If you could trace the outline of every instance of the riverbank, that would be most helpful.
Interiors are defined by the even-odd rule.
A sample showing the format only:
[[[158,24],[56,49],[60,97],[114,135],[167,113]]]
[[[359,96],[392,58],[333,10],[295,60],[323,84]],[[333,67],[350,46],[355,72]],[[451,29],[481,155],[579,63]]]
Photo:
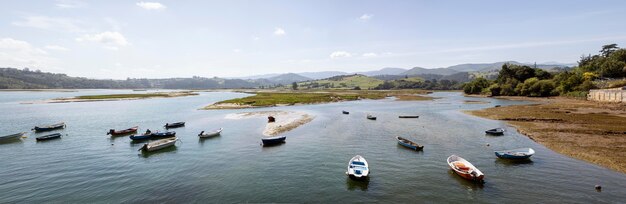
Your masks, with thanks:
[[[481,117],[498,120],[502,120],[516,127],[518,131],[535,141],[559,153],[609,168],[626,174],[626,161],[622,159],[626,156],[626,105],[613,103],[601,103],[556,97],[554,98],[529,98],[537,104],[487,108],[482,110],[466,111],[466,113]],[[524,97],[498,97],[502,99],[519,100],[529,99]]]
[[[262,135],[269,136],[275,136],[287,132],[307,123],[312,121],[315,117],[303,112],[287,111],[260,111],[258,112],[249,112],[230,114],[225,117],[227,119],[235,119],[262,118],[267,118],[268,116],[272,116],[277,120],[271,123],[267,123]]]
[[[401,100],[405,101],[410,100],[431,100],[435,98],[423,95],[430,93],[423,90],[403,90],[383,91],[361,90],[325,90],[323,91],[271,91],[245,92],[256,95],[246,97],[222,101],[207,106],[202,109],[236,109],[279,106],[286,106],[310,104],[328,103],[358,100],[365,99],[382,99],[388,97],[396,97],[396,100]]]
[[[134,100],[156,98],[167,98],[189,96],[194,95],[198,95],[197,93],[189,91],[180,91],[176,92],[161,92],[138,94],[119,94],[97,95],[90,95],[78,96],[71,98],[58,98],[40,101],[36,101],[22,102],[22,104],[50,103],[60,103],[83,102],[111,101],[128,100]]]

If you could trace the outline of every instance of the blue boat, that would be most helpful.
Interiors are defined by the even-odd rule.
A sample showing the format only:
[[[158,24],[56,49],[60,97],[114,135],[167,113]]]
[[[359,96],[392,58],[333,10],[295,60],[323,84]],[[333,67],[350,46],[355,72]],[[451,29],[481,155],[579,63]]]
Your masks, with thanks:
[[[496,129],[492,129],[485,131],[486,134],[493,135],[503,135],[505,131],[503,128],[494,128]]]
[[[534,155],[535,151],[531,148],[521,148],[519,149],[505,150],[499,151],[495,151],[495,155],[500,158],[507,159],[518,159],[516,160],[524,159],[528,159],[532,156]]]
[[[263,145],[273,145],[277,144],[284,143],[286,139],[286,136],[275,136],[277,137],[262,138],[262,141]]]
[[[66,124],[64,122],[60,122],[55,124],[43,126],[42,127],[36,126],[33,129],[34,131],[39,132],[50,131],[58,129],[62,129],[66,127]]]
[[[167,129],[172,128],[176,128],[185,126],[185,122],[177,122],[173,123],[167,123],[163,126]]]
[[[149,134],[135,135],[131,135],[130,138],[132,140],[143,140],[150,139],[152,136],[152,134],[148,133]]]
[[[418,151],[423,149],[425,147],[420,145],[416,143],[402,137],[397,136],[396,139],[398,140],[398,144],[413,150]]]
[[[151,137],[160,138],[169,137],[173,137],[177,134],[176,133],[175,131],[167,131],[169,132],[165,132],[159,133],[161,132],[153,133],[152,132]]]
[[[55,133],[53,134],[41,136],[36,138],[37,141],[49,140],[53,139],[57,139],[61,137],[62,136],[61,133]]]

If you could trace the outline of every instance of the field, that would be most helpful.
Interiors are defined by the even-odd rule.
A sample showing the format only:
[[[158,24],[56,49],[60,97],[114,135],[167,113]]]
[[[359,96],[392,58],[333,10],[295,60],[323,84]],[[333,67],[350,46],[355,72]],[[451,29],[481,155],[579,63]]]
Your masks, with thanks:
[[[604,103],[599,103],[581,100],[560,98],[546,99],[534,99],[541,104],[508,106],[472,111],[467,113],[482,117],[505,121],[517,127],[519,131],[534,140],[559,153],[600,165],[618,171],[626,173],[626,161],[622,159],[626,156],[626,104]]]
[[[362,89],[366,89],[373,88],[383,83],[385,81],[378,79],[361,75],[355,75],[353,76],[347,76],[341,77],[337,79],[332,79],[318,80],[310,82],[300,82],[298,86],[302,89],[313,88],[329,88],[348,89],[352,89],[358,87]]]

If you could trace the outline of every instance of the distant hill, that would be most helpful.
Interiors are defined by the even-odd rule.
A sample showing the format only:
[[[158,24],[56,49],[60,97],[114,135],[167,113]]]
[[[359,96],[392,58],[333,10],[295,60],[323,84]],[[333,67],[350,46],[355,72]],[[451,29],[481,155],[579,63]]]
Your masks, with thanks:
[[[354,74],[356,75],[343,75],[335,76],[324,79],[303,82],[299,83],[299,87],[304,88],[310,89],[323,88],[332,88],[353,89],[357,87],[363,89],[367,89],[375,87],[383,83],[385,81],[363,75]]]
[[[461,64],[448,67],[448,69],[451,69],[463,72],[484,72],[499,71],[504,64],[526,65],[534,68],[535,64],[533,63],[522,63],[514,61],[505,61],[503,62],[488,63],[466,64]],[[554,63],[556,64],[536,64],[537,68],[538,68],[550,71],[551,70],[558,67],[563,68],[568,67],[575,66],[575,64],[560,64]]]
[[[259,84],[251,81],[239,79],[207,78],[202,77],[182,78],[156,79],[137,79],[115,80],[107,80],[91,79],[79,77],[71,77],[64,74],[51,73],[36,71],[31,71],[26,69],[22,70],[13,68],[0,68],[0,89],[97,89],[125,89],[148,88],[173,89],[205,89],[228,88],[257,88]]]
[[[293,73],[286,73],[288,74],[283,74],[276,76],[267,78],[267,80],[268,80],[276,84],[290,84],[294,82],[299,82],[303,81],[312,80],[311,78],[306,77]]]
[[[366,76],[370,76],[389,75],[398,75],[402,73],[407,71],[407,69],[399,68],[381,68],[383,69],[372,71],[360,72],[356,72],[356,74],[361,74]]]
[[[337,71],[324,71],[320,72],[306,72],[296,73],[299,75],[309,78],[317,80],[317,79],[321,79],[328,78],[333,76],[344,75],[349,74],[349,73]]]
[[[419,67],[415,67],[411,69],[401,73],[398,75],[414,75],[429,74],[448,75],[454,74],[459,72],[459,71],[451,69],[446,68],[442,68],[428,69]]]

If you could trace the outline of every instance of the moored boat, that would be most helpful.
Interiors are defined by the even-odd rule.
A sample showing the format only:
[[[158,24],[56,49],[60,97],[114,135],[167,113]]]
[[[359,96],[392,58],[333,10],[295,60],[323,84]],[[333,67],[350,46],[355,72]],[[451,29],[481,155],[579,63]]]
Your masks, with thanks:
[[[398,140],[398,144],[399,144],[410,149],[412,149],[418,151],[423,149],[425,147],[418,144],[405,138],[398,136],[395,138]]]
[[[507,159],[528,159],[532,156],[534,155],[535,151],[531,148],[518,148],[520,149],[504,150],[498,151],[494,151],[495,155],[500,158]]]
[[[469,162],[466,160],[456,155],[451,155],[451,156],[447,158],[447,162],[451,169],[458,175],[466,179],[478,182],[483,182],[484,178],[484,174],[477,168]]]
[[[198,136],[202,138],[205,138],[212,137],[220,135],[223,129],[224,128],[219,128],[219,129],[212,131],[207,132],[203,131],[202,130]]]
[[[167,132],[159,132],[153,133],[152,132],[151,137],[159,138],[168,137],[172,137],[176,136],[176,132],[174,131],[169,131]]]
[[[19,139],[27,133],[25,132],[20,132],[22,133],[18,133],[4,136],[0,136],[0,141],[6,141]]]
[[[110,129],[107,135],[117,136],[122,135],[127,135],[132,133],[136,133],[138,129],[138,126],[135,126],[127,129],[121,130],[116,131],[115,129]]]
[[[362,156],[358,155],[357,155],[350,159],[350,160],[348,164],[348,170],[346,173],[350,178],[357,179],[362,179],[368,177],[370,170],[367,162]]]
[[[66,127],[66,124],[64,122],[60,122],[55,124],[43,126],[36,126],[32,129],[38,132],[50,131],[58,129],[62,129]]]
[[[145,134],[139,135],[131,135],[129,138],[132,140],[144,140],[152,138],[151,134],[149,133]]]
[[[399,116],[399,118],[419,118],[419,116],[417,115],[403,115]]]
[[[162,139],[152,142],[144,144],[139,150],[148,151],[154,151],[158,150],[175,145],[176,141],[180,140],[176,137],[172,137],[174,138],[168,138]]]
[[[349,114],[349,112],[347,111],[342,111],[343,114]]]
[[[366,118],[370,120],[376,120],[377,118],[376,117],[369,114],[368,114]]]
[[[262,144],[265,145],[273,145],[277,144],[284,143],[286,139],[286,136],[276,136],[274,137],[262,138]]]
[[[495,135],[503,135],[505,130],[502,128],[496,128],[492,129],[485,131],[486,134]]]
[[[173,123],[167,123],[163,126],[167,129],[172,128],[176,128],[185,126],[185,122],[177,122]]]
[[[49,140],[56,139],[60,138],[62,136],[61,133],[53,133],[55,134],[51,134],[42,136],[36,138],[37,141]]]

